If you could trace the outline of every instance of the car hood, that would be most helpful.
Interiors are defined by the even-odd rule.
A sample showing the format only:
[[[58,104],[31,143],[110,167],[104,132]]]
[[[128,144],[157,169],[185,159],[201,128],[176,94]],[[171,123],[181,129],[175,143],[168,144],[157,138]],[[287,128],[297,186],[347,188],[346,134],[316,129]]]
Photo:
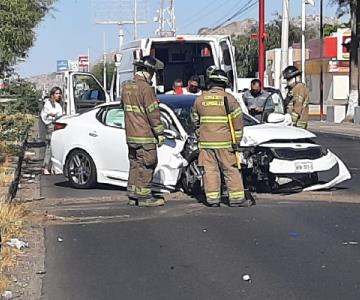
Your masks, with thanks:
[[[241,142],[241,146],[254,146],[274,140],[296,140],[312,138],[316,137],[316,135],[304,129],[299,128],[295,127],[276,124],[258,124],[260,125],[248,126],[244,127],[244,132],[243,137]]]

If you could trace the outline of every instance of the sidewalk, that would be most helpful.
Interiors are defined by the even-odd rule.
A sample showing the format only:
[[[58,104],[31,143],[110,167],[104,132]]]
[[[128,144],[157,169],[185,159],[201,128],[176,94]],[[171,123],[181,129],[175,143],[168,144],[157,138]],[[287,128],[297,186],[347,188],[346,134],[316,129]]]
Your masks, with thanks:
[[[360,140],[360,125],[356,125],[352,123],[337,123],[322,121],[309,121],[307,129],[315,133],[325,133],[344,136],[347,137]]]

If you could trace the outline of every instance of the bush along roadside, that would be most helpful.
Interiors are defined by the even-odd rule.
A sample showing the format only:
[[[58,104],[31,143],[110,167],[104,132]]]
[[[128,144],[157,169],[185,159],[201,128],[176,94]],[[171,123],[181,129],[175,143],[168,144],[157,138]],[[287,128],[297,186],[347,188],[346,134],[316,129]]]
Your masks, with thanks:
[[[27,137],[30,127],[35,123],[35,118],[33,115],[20,113],[10,114],[0,113],[0,288],[1,296],[9,283],[9,278],[10,270],[16,265],[17,257],[21,254],[22,250],[26,244],[22,243],[22,239],[23,235],[22,231],[23,225],[26,215],[26,213],[22,205],[17,203],[12,203],[17,191],[21,170],[22,161],[27,143]]]

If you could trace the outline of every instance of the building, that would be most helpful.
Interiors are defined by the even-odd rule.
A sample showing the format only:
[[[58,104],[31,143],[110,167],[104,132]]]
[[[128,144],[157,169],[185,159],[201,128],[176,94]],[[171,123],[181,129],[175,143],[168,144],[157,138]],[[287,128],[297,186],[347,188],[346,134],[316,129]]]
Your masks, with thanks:
[[[323,75],[323,87],[324,103],[328,105],[339,105],[347,103],[349,94],[349,50],[343,45],[350,41],[351,33],[350,29],[339,28],[333,35],[323,39],[323,55],[321,55],[321,48],[320,39],[311,40],[307,42],[305,70],[306,74],[306,83],[310,92],[310,100],[312,104],[319,104],[320,98],[320,74],[322,69]],[[266,52],[266,64],[267,62],[266,76],[268,85],[274,86],[280,89],[281,85],[281,49],[273,49]],[[301,44],[295,44],[289,50],[289,65],[294,64],[301,70]]]
[[[311,40],[307,42],[308,56],[305,66],[306,78],[306,82],[310,92],[310,98],[313,103],[319,103],[320,95],[320,74],[322,69],[323,75],[323,87],[324,103],[331,105],[343,104],[347,103],[349,92],[349,69],[350,71],[349,50],[343,45],[349,42],[351,35],[350,29],[345,29],[341,28],[331,36],[323,38],[323,53],[321,56],[321,48],[320,39]],[[301,58],[299,59],[294,59],[295,65],[301,69]],[[294,48],[300,48],[300,45],[294,45]]]

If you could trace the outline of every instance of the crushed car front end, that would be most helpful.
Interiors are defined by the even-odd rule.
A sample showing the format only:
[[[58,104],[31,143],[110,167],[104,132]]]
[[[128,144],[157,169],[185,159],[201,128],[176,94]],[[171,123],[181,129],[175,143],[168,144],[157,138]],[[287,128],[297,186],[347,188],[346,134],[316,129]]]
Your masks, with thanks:
[[[314,140],[316,136],[308,131],[297,128],[277,125],[266,125],[264,124],[248,128],[243,143],[244,148],[243,159],[246,169],[245,174],[247,181],[254,190],[261,191],[304,191],[326,189],[330,188],[343,181],[351,178],[349,171],[341,160],[333,153],[329,149],[317,144]]]

